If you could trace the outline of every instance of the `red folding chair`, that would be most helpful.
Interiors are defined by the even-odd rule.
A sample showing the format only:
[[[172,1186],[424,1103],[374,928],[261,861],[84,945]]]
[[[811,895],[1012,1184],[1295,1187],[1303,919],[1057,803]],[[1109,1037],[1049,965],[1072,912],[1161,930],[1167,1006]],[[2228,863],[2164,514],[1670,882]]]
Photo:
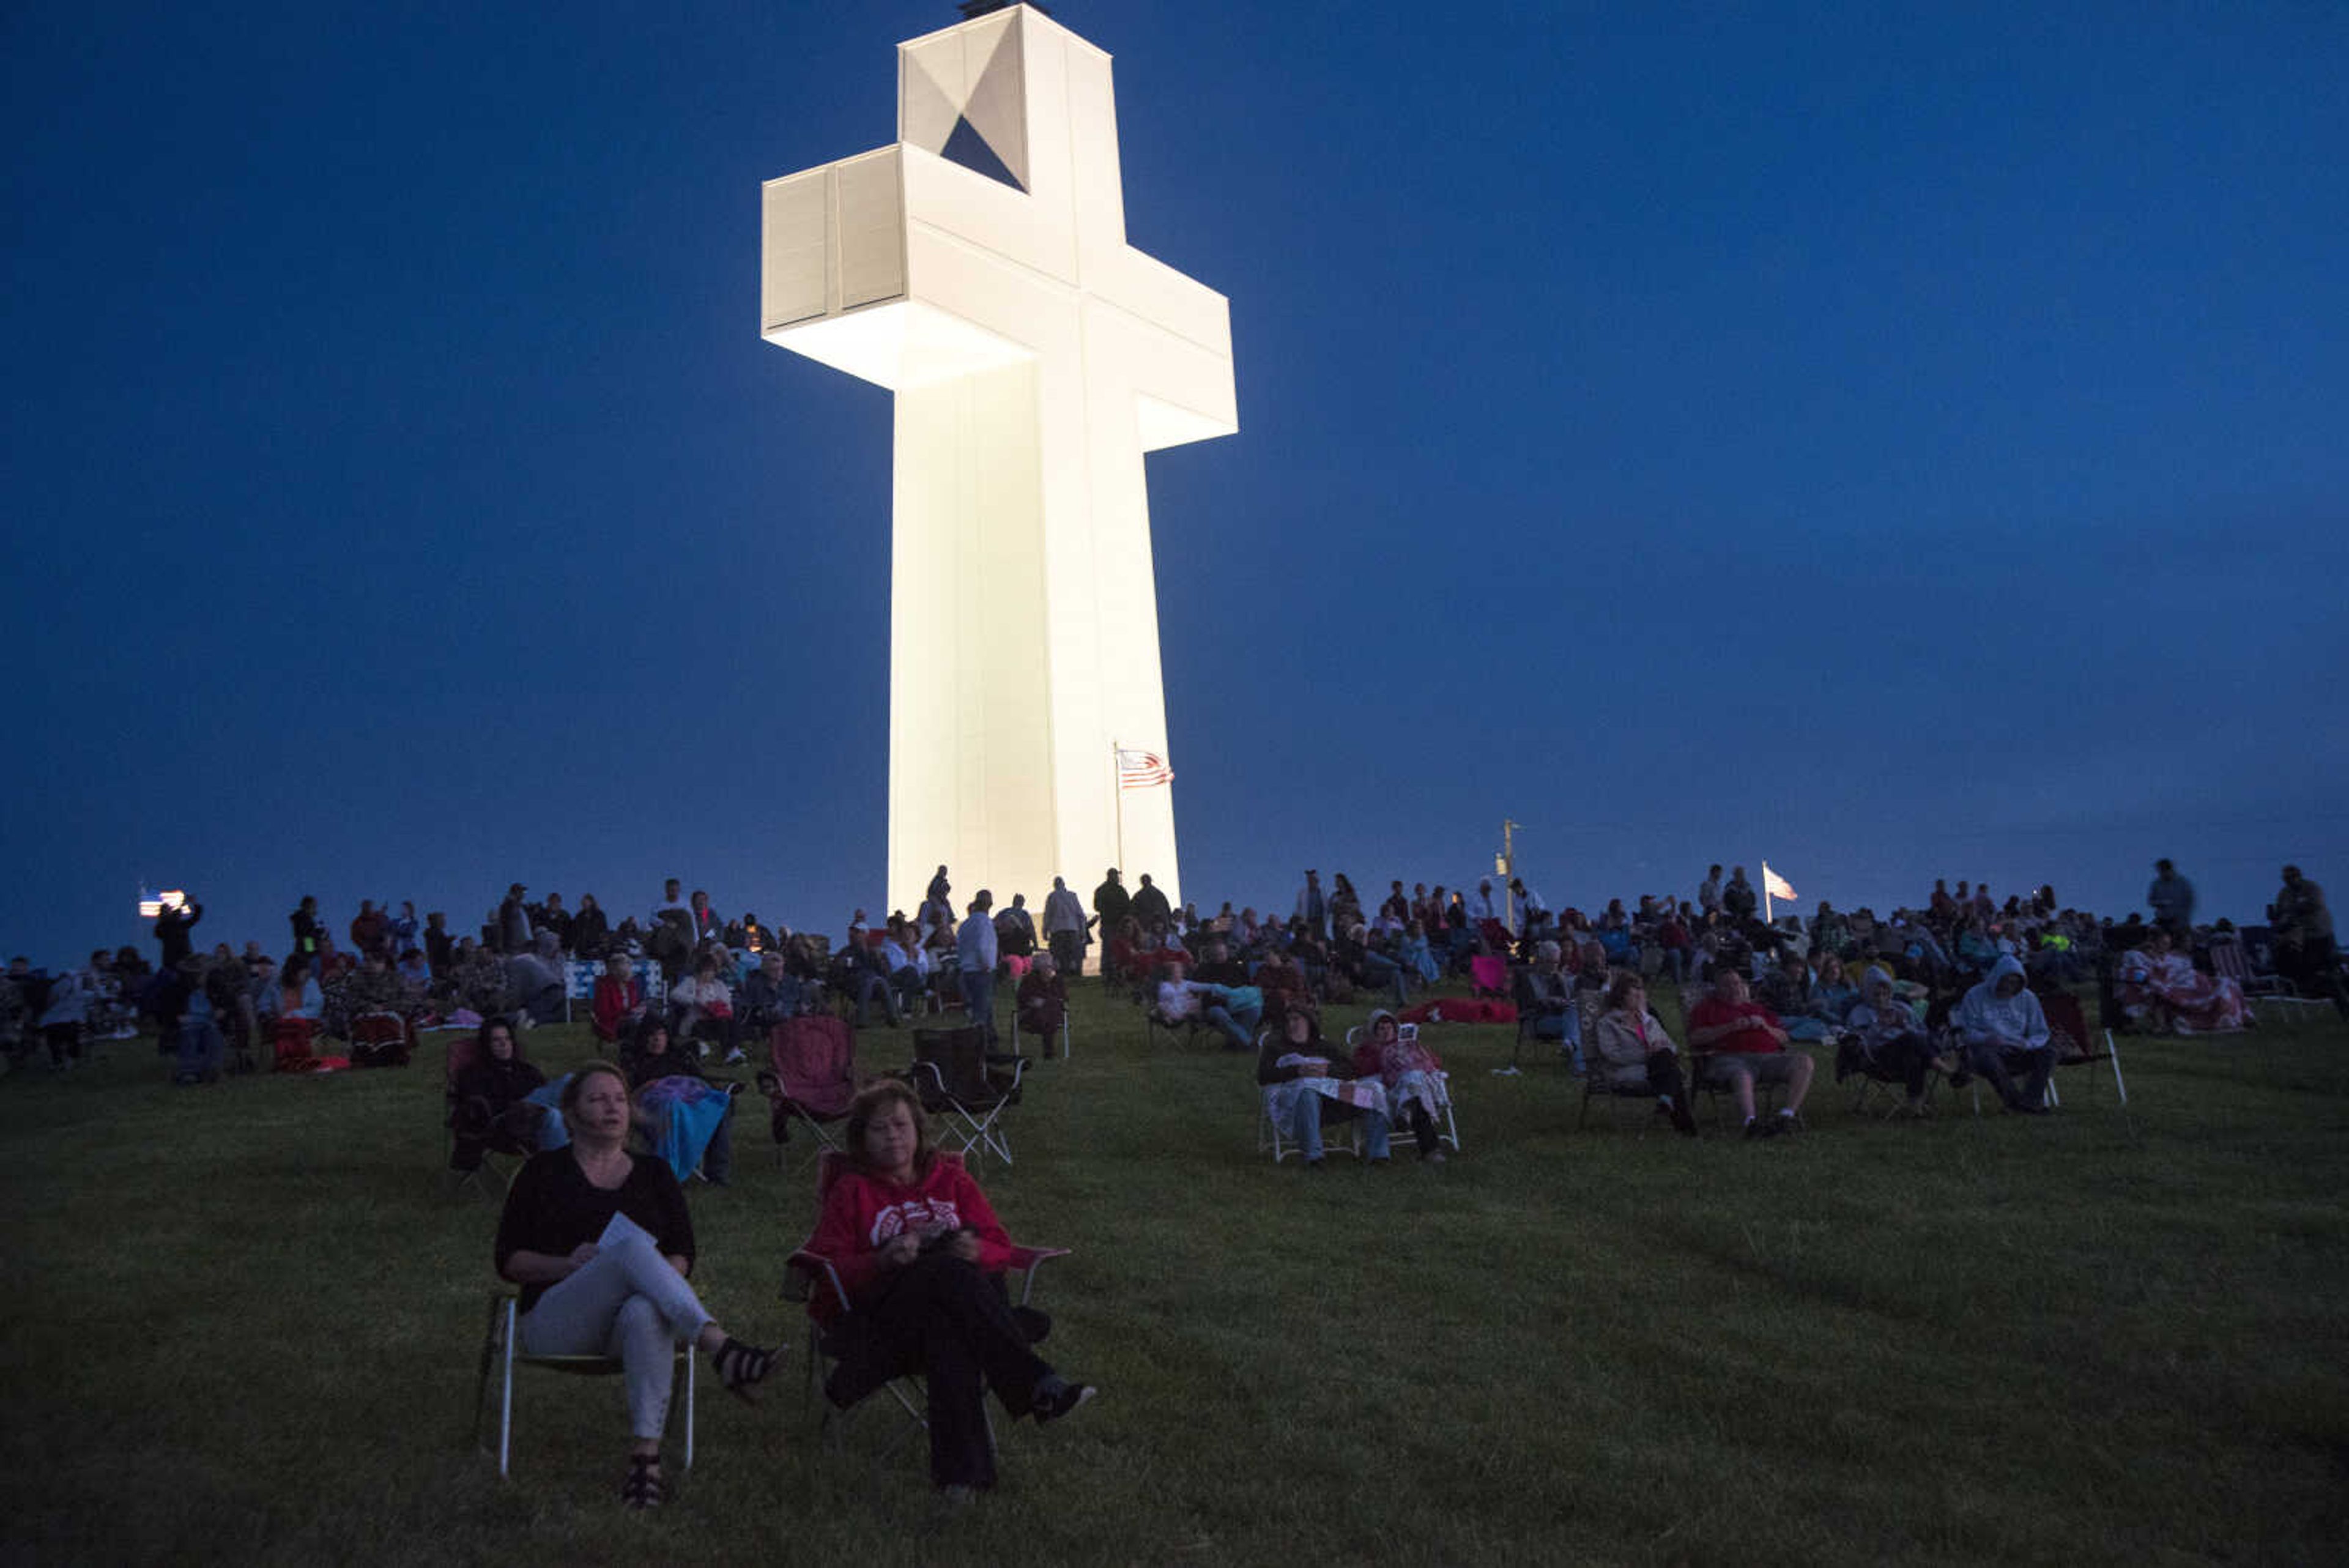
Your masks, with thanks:
[[[843,1118],[857,1091],[854,1033],[847,1022],[830,1014],[813,1014],[784,1020],[771,1027],[769,1040],[771,1068],[760,1072],[756,1082],[771,1104],[771,1124],[780,1167],[792,1122],[801,1122],[814,1134],[818,1153],[840,1148],[825,1125]]]

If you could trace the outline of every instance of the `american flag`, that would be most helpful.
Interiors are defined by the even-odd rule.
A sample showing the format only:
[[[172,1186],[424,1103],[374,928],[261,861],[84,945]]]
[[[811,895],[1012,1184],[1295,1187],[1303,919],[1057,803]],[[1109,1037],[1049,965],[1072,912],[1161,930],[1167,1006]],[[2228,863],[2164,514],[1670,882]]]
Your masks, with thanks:
[[[1775,871],[1764,862],[1763,867],[1764,887],[1767,893],[1774,899],[1791,902],[1796,900],[1797,894],[1789,882],[1781,875]]]
[[[1119,788],[1125,790],[1141,789],[1171,784],[1174,776],[1172,769],[1164,757],[1154,752],[1119,747],[1116,751]]]

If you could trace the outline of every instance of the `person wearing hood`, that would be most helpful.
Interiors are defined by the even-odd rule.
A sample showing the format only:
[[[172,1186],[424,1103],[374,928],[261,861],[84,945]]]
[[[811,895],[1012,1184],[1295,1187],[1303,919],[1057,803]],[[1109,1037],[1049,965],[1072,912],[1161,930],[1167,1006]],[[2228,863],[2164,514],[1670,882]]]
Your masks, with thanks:
[[[1971,1068],[1990,1082],[2009,1109],[2024,1114],[2044,1114],[2046,1091],[2054,1064],[2050,1029],[2037,997],[2027,990],[2023,965],[2012,955],[2003,955],[1994,963],[1987,978],[1969,990],[1952,1013]],[[2018,1070],[2024,1075],[2024,1086],[2018,1091],[2012,1075]]]
[[[1376,1076],[1387,1093],[1390,1115],[1405,1121],[1413,1131],[1423,1163],[1440,1164],[1446,1161],[1436,1116],[1444,1107],[1440,1058],[1418,1042],[1415,1029],[1412,1036],[1404,1037],[1395,1015],[1379,1009],[1370,1015],[1365,1044],[1358,1051],[1354,1064],[1363,1076]]]
[[[1865,973],[1860,998],[1846,1016],[1846,1039],[1837,1064],[1838,1081],[1855,1070],[1903,1084],[1908,1097],[1900,1114],[1919,1118],[1930,1114],[1925,1089],[1930,1070],[1937,1067],[1954,1075],[1958,1065],[1954,1059],[1936,1057],[1911,1009],[1895,994],[1891,974],[1880,966],[1870,966]]]

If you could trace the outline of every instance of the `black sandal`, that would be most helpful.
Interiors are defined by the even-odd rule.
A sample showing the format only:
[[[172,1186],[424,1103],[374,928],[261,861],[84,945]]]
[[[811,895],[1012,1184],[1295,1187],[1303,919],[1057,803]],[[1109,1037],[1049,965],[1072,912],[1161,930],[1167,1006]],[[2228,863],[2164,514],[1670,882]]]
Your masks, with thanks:
[[[779,1352],[750,1345],[729,1335],[712,1354],[712,1366],[725,1389],[748,1403],[756,1403],[752,1390],[771,1374],[779,1358]]]
[[[631,1456],[629,1471],[621,1490],[624,1507],[633,1511],[641,1511],[657,1507],[667,1501],[667,1485],[660,1469],[661,1459],[657,1453],[647,1454],[638,1453]]]

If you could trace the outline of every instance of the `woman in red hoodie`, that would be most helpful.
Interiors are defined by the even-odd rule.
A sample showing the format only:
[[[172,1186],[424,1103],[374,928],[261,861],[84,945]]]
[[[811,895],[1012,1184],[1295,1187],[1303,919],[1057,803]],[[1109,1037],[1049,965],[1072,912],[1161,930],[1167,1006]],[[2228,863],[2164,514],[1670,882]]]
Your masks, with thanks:
[[[1096,1393],[1092,1386],[1067,1382],[1032,1352],[1028,1334],[1012,1314],[1000,1278],[1013,1250],[1007,1235],[976,1182],[958,1161],[938,1158],[930,1147],[919,1103],[904,1082],[882,1079],[861,1093],[849,1109],[844,1142],[850,1167],[832,1183],[809,1250],[831,1260],[855,1310],[837,1332],[843,1353],[825,1388],[833,1405],[844,1409],[895,1376],[918,1371],[926,1384],[933,1483],[951,1498],[966,1501],[997,1479],[981,1400],[988,1386],[1013,1417],[1032,1412],[1040,1425],[1069,1414]]]

